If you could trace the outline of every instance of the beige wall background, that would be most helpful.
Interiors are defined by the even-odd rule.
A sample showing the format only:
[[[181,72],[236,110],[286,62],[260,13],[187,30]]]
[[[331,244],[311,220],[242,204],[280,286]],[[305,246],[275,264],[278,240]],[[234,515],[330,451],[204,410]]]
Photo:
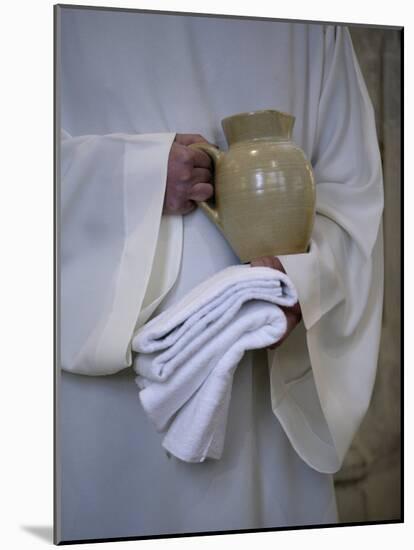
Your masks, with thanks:
[[[335,477],[340,522],[375,521],[401,519],[401,420],[400,415],[401,351],[401,325],[400,321],[401,303],[400,283],[401,279],[401,165],[400,140],[401,116],[401,31],[358,27],[349,27],[354,46],[375,109],[377,129],[383,164],[385,203],[384,216],[385,289],[382,334],[377,379],[370,407],[340,471]]]

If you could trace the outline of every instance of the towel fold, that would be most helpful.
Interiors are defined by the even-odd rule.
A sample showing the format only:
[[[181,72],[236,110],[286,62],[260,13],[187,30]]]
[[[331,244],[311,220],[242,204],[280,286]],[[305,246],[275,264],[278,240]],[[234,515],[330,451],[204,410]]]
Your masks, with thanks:
[[[135,381],[140,390],[139,397],[142,405],[158,432],[166,432],[162,445],[168,452],[187,462],[201,462],[208,458],[219,459],[222,454],[234,372],[246,350],[264,348],[278,341],[286,331],[286,317],[280,306],[293,306],[297,301],[296,290],[286,274],[270,268],[240,265],[227,268],[211,277],[193,289],[181,300],[151,320],[138,331],[132,341],[132,349],[138,354],[134,360],[134,369],[137,374]]]

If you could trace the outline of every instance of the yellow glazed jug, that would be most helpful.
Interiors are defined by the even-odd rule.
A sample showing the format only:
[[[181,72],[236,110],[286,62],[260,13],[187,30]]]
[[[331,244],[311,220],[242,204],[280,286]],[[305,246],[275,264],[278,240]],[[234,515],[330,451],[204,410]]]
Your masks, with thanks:
[[[207,215],[219,228],[241,261],[248,262],[260,256],[302,253],[307,251],[311,236],[315,213],[315,185],[311,166],[302,150],[292,142],[291,138],[295,117],[277,110],[263,110],[232,115],[222,120],[222,125],[229,147],[226,153],[211,145],[203,143],[193,143],[190,147],[202,150],[212,158],[214,170],[215,205],[200,201],[199,205]]]

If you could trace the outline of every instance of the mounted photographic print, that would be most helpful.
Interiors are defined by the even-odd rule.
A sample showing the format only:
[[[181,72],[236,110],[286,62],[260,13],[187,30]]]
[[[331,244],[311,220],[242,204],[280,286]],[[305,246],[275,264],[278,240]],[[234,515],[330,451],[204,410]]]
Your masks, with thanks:
[[[400,387],[401,353],[400,238],[401,54],[402,28],[91,7],[55,5],[56,152],[57,333],[55,385],[55,544],[347,525],[358,523],[401,522]]]

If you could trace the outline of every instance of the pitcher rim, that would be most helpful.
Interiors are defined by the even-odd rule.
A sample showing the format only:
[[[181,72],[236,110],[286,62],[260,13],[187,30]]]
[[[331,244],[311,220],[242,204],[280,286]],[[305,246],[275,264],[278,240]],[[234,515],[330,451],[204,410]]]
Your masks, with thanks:
[[[297,120],[295,116],[287,112],[276,109],[259,109],[261,110],[241,112],[231,115],[228,116],[222,119],[222,123],[233,118],[239,117],[242,116],[250,116],[258,114],[271,113],[276,113],[281,114],[290,118],[294,121]]]

